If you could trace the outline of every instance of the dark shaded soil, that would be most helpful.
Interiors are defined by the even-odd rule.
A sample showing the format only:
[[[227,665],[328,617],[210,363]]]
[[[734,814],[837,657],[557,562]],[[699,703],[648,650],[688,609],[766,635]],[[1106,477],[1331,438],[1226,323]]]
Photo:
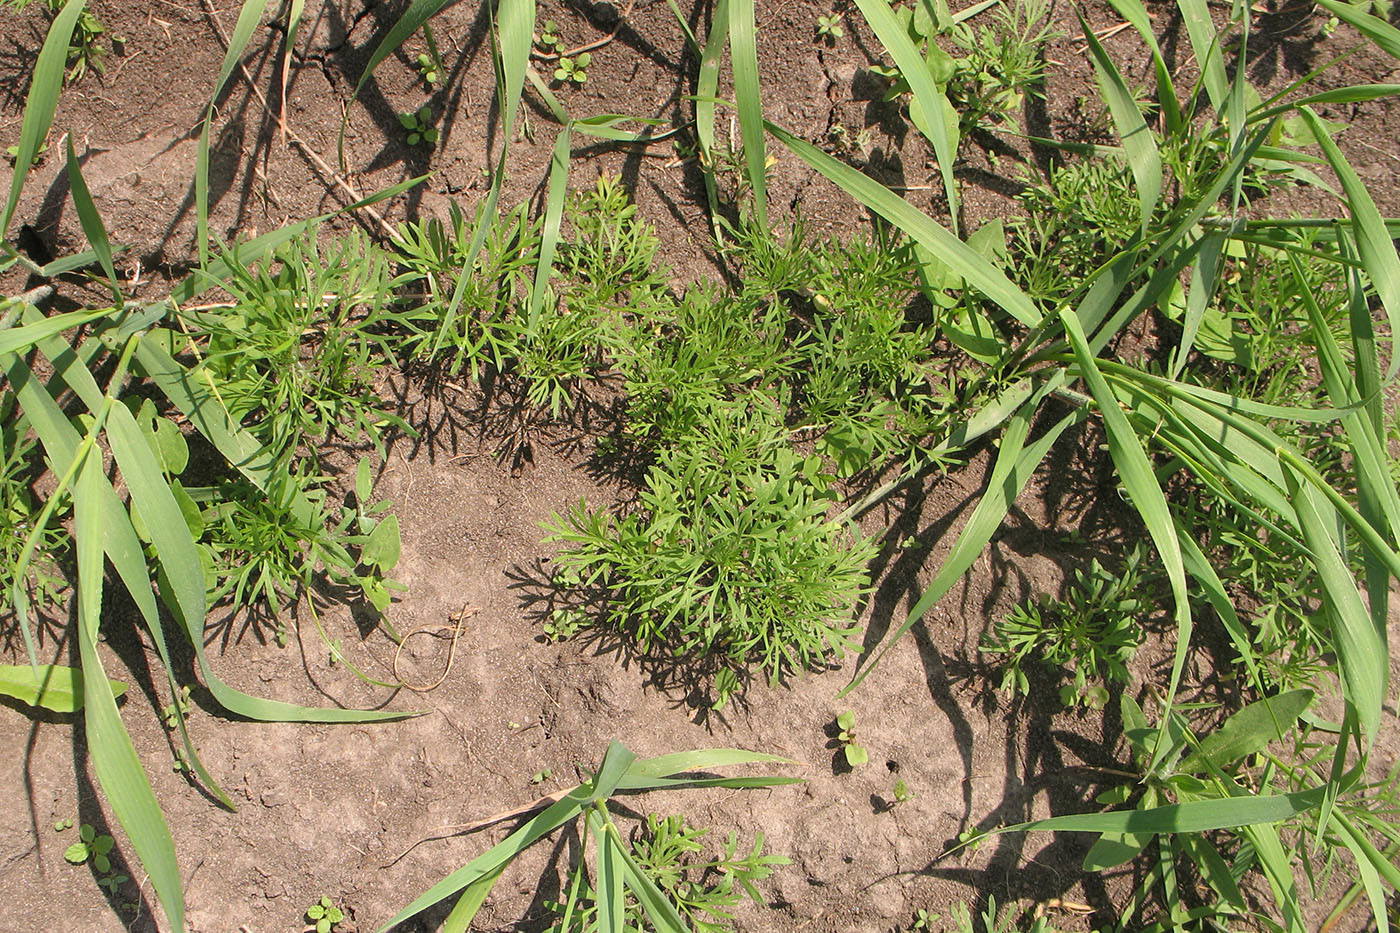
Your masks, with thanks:
[[[367,726],[270,725],[225,719],[198,689],[189,725],[204,761],[240,807],[229,814],[175,774],[158,709],[170,701],[149,645],[128,634],[119,605],[110,618],[109,669],[134,682],[122,715],[171,824],[194,931],[301,930],[305,907],[326,894],[348,912],[341,930],[374,930],[417,893],[503,836],[506,828],[414,844],[577,781],[614,737],[641,755],[727,745],[785,755],[805,784],[771,790],[673,793],[631,802],[640,811],[681,812],[719,838],[763,832],[768,850],[793,860],[762,887],[774,910],[742,909],[740,928],[761,931],[886,931],[959,900],[1047,906],[1056,927],[1074,930],[1112,921],[1138,876],[1082,876],[1085,837],[1009,836],[942,858],[961,831],[1086,809],[1126,762],[1116,715],[1063,711],[1045,683],[1026,702],[1008,703],[976,646],[988,621],[1032,593],[1055,593],[1068,570],[1129,547],[1140,532],[1103,501],[1113,484],[1088,435],[1066,436],[1045,484],[1034,482],[971,575],[847,699],[835,700],[855,662],[773,688],[757,685],[738,708],[707,716],[659,669],[606,642],[544,642],[549,567],[538,524],[582,497],[601,505],[624,492],[591,478],[578,426],[547,425],[530,433],[528,463],[497,456],[502,439],[475,388],[398,379],[388,386],[424,439],[394,442],[375,490],[395,503],[405,547],[396,575],[410,590],[389,612],[398,631],[440,625],[465,607],[475,608],[449,676],[433,692],[388,696],[331,664],[302,607],[293,644],[281,649],[240,626],[211,633],[221,676],[238,689],[293,702],[426,711],[407,722]],[[203,7],[163,2],[142,9],[97,1],[95,11],[126,51],[64,94],[54,133],[71,130],[113,241],[130,246],[121,268],[140,293],[156,298],[193,255],[192,175],[198,123],[224,51]],[[382,65],[350,109],[345,145],[348,184],[362,194],[429,170],[430,182],[381,209],[389,222],[475,205],[501,138],[482,12],[459,3],[433,21],[447,70],[442,89],[427,98],[409,66],[421,37]],[[96,796],[81,729],[61,716],[35,722],[14,707],[0,711],[0,801],[0,931],[156,929],[149,890],[136,880],[108,900],[87,868],[66,865],[54,820],[71,816],[117,833]],[[829,146],[834,125],[872,133],[848,158],[936,212],[937,171],[916,138],[888,117],[865,72],[875,40],[848,15],[846,37],[829,48],[812,42],[817,3],[779,0],[757,10],[766,116],[801,137]],[[221,236],[249,235],[342,206],[350,195],[296,145],[287,144],[247,83],[236,78],[220,103],[213,144],[213,227]],[[874,566],[876,587],[862,614],[868,646],[898,624],[949,548],[981,489],[990,454],[975,450],[967,468],[911,486],[863,519],[866,534],[892,529]],[[639,0],[590,68],[587,86],[561,95],[573,115],[615,111],[683,123],[695,68],[665,2]],[[399,5],[309,4],[287,95],[286,121],[306,147],[334,166],[341,108]],[[676,283],[718,277],[698,173],[667,142],[626,152],[578,149],[572,180],[586,185],[597,171],[620,172],[646,219],[657,227]],[[1324,114],[1353,124],[1340,141],[1387,216],[1400,214],[1395,100]],[[543,845],[509,869],[477,921],[480,930],[538,929],[548,923],[543,901],[557,892],[562,842]],[[1292,7],[1263,15],[1260,31],[1276,39],[1250,63],[1253,80],[1280,87],[1354,41],[1344,28],[1323,46],[1313,41],[1321,21]],[[769,197],[781,217],[800,209],[814,234],[840,237],[868,225],[860,210],[794,158],[778,158]],[[976,141],[963,147],[966,226],[1014,211],[1015,163],[1049,156],[1002,138],[996,163]],[[56,147],[31,177],[18,217],[55,256],[83,248]],[[1029,132],[1064,136],[1084,126],[1074,98],[1093,94],[1079,42],[1053,42],[1047,102],[1028,106]],[[40,16],[0,11],[0,147],[17,140],[28,62],[42,39]],[[527,92],[528,134],[513,143],[505,205],[537,196],[546,172],[555,125]],[[320,617],[357,667],[388,680],[394,644],[379,630],[360,627],[350,607],[332,602]],[[618,10],[547,1],[538,16],[558,21],[567,46],[608,35]],[[826,728],[842,709],[853,709],[872,763],[849,774],[837,768]],[[1323,87],[1395,81],[1396,63],[1367,47],[1321,79]],[[433,152],[406,148],[395,114],[431,104],[443,139]],[[257,89],[275,101],[277,29],[260,28],[247,64]],[[410,643],[404,669],[414,681],[433,681],[446,658],[446,640],[422,636]],[[1137,43],[1127,31],[1104,40],[1132,83],[1151,81]],[[1137,674],[1159,681],[1171,647],[1156,637],[1137,655]],[[1154,9],[1186,81],[1192,68],[1165,7]],[[237,13],[227,2],[213,17],[227,33]],[[50,639],[43,650],[62,660],[77,652]],[[914,796],[890,809],[896,777]],[[1092,26],[1115,25],[1106,8],[1093,8]],[[1067,33],[1073,13],[1055,13]]]

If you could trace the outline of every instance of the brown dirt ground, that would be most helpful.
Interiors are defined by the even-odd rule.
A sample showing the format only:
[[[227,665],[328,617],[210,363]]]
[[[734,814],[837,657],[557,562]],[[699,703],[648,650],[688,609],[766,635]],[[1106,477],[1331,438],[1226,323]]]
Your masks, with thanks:
[[[240,806],[227,813],[171,771],[168,738],[155,713],[169,700],[149,647],[112,616],[109,661],[134,683],[123,715],[173,830],[194,931],[299,931],[305,907],[326,893],[348,912],[342,930],[373,930],[412,896],[501,837],[506,829],[413,844],[575,781],[615,737],[643,756],[706,746],[740,746],[790,757],[805,784],[771,790],[673,793],[631,802],[639,809],[683,813],[715,835],[764,833],[768,850],[793,860],[762,886],[774,910],[742,909],[740,928],[761,931],[886,931],[957,900],[1092,905],[1093,917],[1051,905],[1053,923],[1072,930],[1107,921],[1137,876],[1085,877],[1077,869],[1087,841],[1069,836],[1000,836],[975,853],[939,856],[960,831],[1084,809],[1124,759],[1117,716],[1066,712],[1052,702],[1007,703],[975,647],[986,622],[1032,592],[1055,592],[1068,569],[1127,546],[1135,534],[1103,500],[1112,482],[1087,435],[1062,441],[1049,485],[1034,482],[973,574],[896,648],[868,684],[838,702],[854,662],[774,688],[754,687],[741,707],[706,718],[659,669],[606,642],[544,643],[538,623],[549,555],[537,524],[583,496],[598,505],[623,494],[617,485],[589,477],[585,429],[547,424],[530,434],[530,463],[495,457],[501,439],[477,390],[395,379],[392,386],[424,440],[394,442],[376,490],[394,501],[405,549],[396,575],[410,590],[390,613],[400,631],[442,623],[464,606],[478,607],[447,681],[427,695],[374,691],[328,661],[304,613],[296,618],[301,641],[281,650],[240,626],[212,633],[220,675],[242,690],[300,703],[428,711],[403,723],[336,727],[250,723],[224,718],[199,690],[189,724],[205,763]],[[64,91],[55,131],[72,130],[113,240],[131,246],[122,269],[148,297],[190,264],[195,131],[223,51],[204,6],[163,1],[145,6],[96,1],[96,15],[127,42],[106,71]],[[148,889],[131,884],[109,901],[86,869],[65,865],[53,820],[67,816],[117,831],[97,798],[81,731],[69,717],[29,719],[16,707],[0,711],[0,801],[0,931],[156,930]],[[433,20],[448,76],[430,100],[444,137],[434,152],[407,150],[394,117],[426,100],[407,60],[420,46],[385,62],[350,111],[346,148],[353,187],[366,192],[431,168],[431,182],[384,209],[389,220],[445,213],[449,198],[469,208],[482,196],[488,148],[500,146],[482,14],[460,3]],[[847,36],[828,49],[811,41],[818,3],[781,0],[759,4],[760,60],[767,116],[805,138],[824,143],[833,124],[873,129],[870,147],[852,156],[925,208],[934,208],[936,173],[912,132],[892,135],[863,75],[874,40],[847,17]],[[248,84],[236,79],[220,103],[214,150],[214,230],[245,236],[342,205],[344,193],[295,146],[284,145]],[[983,450],[964,468],[895,497],[864,519],[867,534],[892,529],[874,566],[877,587],[862,614],[870,645],[902,617],[964,521],[990,459]],[[333,164],[342,103],[400,5],[309,2],[287,101],[287,121],[304,143]],[[693,67],[665,2],[638,0],[611,45],[596,52],[587,86],[562,95],[572,114],[615,111],[682,121]],[[581,151],[572,178],[582,185],[597,171],[621,172],[680,283],[717,276],[697,175],[663,143],[631,153]],[[1400,214],[1394,100],[1328,114],[1354,124],[1341,143],[1387,215]],[[559,842],[514,863],[477,921],[481,930],[539,929],[546,916],[541,901],[558,890]],[[1348,34],[1317,44],[1317,16],[1293,5],[1263,15],[1261,32],[1277,40],[1251,64],[1254,80],[1277,86],[1319,64]],[[814,233],[841,236],[866,226],[853,204],[790,157],[778,159],[770,198],[780,216],[800,207]],[[82,247],[55,153],[32,176],[18,217],[54,255]],[[17,140],[28,63],[41,38],[40,17],[0,13],[0,147]],[[1016,185],[1006,161],[1038,155],[1006,141],[999,170],[972,144],[961,167],[969,225],[1010,212]],[[1052,44],[1048,104],[1029,108],[1030,130],[1061,134],[1074,127],[1073,97],[1088,92],[1088,67],[1075,41]],[[514,144],[505,205],[539,193],[554,126],[527,93],[533,140]],[[387,679],[393,643],[332,603],[322,619],[358,666]],[[538,17],[556,19],[570,45],[607,34],[618,9],[544,0]],[[838,774],[826,727],[843,708],[853,709],[872,764]],[[1320,80],[1325,85],[1395,81],[1395,62],[1368,48]],[[260,28],[247,63],[259,90],[271,92],[278,32]],[[1146,59],[1126,32],[1105,41],[1132,81],[1147,84]],[[444,660],[445,641],[418,639],[408,662],[426,681]],[[1138,655],[1138,674],[1160,673],[1170,650],[1157,638]],[[1153,8],[1172,54],[1191,73],[1166,7]],[[1189,671],[1191,683],[1211,695],[1225,688],[1208,668]],[[896,773],[916,796],[888,811]],[[237,5],[220,0],[216,20],[229,31]],[[1115,21],[1097,5],[1088,14],[1096,28]],[[70,645],[49,639],[44,650],[67,659]],[[554,778],[535,788],[529,776],[548,768]],[[1061,5],[1055,17],[1068,32],[1073,12]]]

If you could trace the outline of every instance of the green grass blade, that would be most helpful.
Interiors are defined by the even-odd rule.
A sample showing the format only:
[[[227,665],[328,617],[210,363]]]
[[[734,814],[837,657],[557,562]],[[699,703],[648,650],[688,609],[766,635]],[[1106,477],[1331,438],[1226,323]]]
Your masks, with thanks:
[[[742,764],[763,763],[796,764],[793,760],[779,756],[739,749],[718,748],[680,752],[636,761],[628,769],[629,777],[666,777],[678,774]]]
[[[1177,0],[1188,35],[1188,39],[1200,69],[1203,83],[1212,106],[1218,114],[1223,115],[1229,90],[1229,79],[1225,69],[1220,42],[1220,34],[1211,16],[1206,0]]]
[[[27,176],[50,128],[64,79],[69,44],[75,25],[85,6],[84,0],[67,0],[50,26],[30,74],[30,88],[27,94],[8,198],[0,222],[0,240],[6,235]]]
[[[1311,130],[1318,145],[1343,186],[1352,218],[1356,242],[1362,264],[1387,315],[1393,341],[1400,332],[1400,257],[1377,208],[1365,186],[1327,133],[1314,112],[1304,106],[1299,112]],[[1400,370],[1400,354],[1393,352],[1385,380],[1391,381]]]
[[[1375,864],[1368,857],[1369,853],[1359,845],[1356,836],[1344,830],[1337,834],[1351,853],[1364,891],[1371,908],[1372,914],[1378,933],[1389,933],[1389,925],[1386,894]],[[1382,862],[1389,864],[1387,859]],[[1373,846],[1370,851],[1375,852]]]
[[[358,99],[363,87],[382,61],[394,52],[415,32],[445,5],[448,0],[412,0],[399,18],[391,27],[371,54],[351,94],[350,104]],[[348,119],[348,106],[340,124],[337,145],[338,161],[342,172],[346,171],[347,167],[344,151],[344,140]],[[507,123],[505,133],[509,136],[511,123]]]
[[[874,659],[860,670],[838,696],[843,696],[857,687],[891,647],[942,598],[973,564],[1004,519],[1011,506],[1054,443],[1067,427],[1083,419],[1084,410],[1077,410],[1064,418],[1033,442],[1027,444],[1026,439],[1030,423],[1048,389],[1043,387],[1010,418],[1002,436],[998,456],[986,489],[935,577],[911,609],[907,618],[886,642]]]
[[[1386,53],[1396,58],[1400,58],[1400,30],[1384,20],[1364,11],[1360,6],[1340,0],[1317,0],[1318,5],[1355,28]]]
[[[1118,400],[1097,366],[1078,318],[1072,310],[1066,308],[1060,316],[1076,358],[1081,377],[1099,407],[1108,441],[1109,451],[1122,483],[1156,547],[1167,574],[1174,600],[1177,643],[1171,677],[1165,694],[1163,720],[1168,718],[1188,652],[1192,623],[1189,598],[1176,528],[1152,466]],[[1159,741],[1151,767],[1155,769],[1165,748]]]
[[[66,165],[72,198],[84,233],[106,276],[114,297],[114,303],[119,310],[124,304],[113,262],[111,246],[104,226],[81,172],[80,166],[74,152],[71,132],[66,137]]]
[[[754,216],[759,229],[768,230],[766,194],[767,151],[758,74],[755,28],[754,0],[729,0],[729,37],[736,105],[744,148],[746,172],[754,197]]]
[[[484,876],[469,884],[463,891],[447,917],[443,920],[442,933],[468,933],[472,922],[503,871],[504,866],[493,873]]]
[[[588,824],[594,836],[596,849],[595,864],[596,872],[595,887],[596,927],[597,933],[624,933],[624,886],[620,854],[621,844],[597,810],[589,810],[587,818]]]
[[[1138,190],[1140,213],[1140,229],[1144,236],[1161,197],[1163,166],[1155,139],[1125,82],[1088,24],[1079,13],[1079,20],[1085,41],[1092,55],[1100,89],[1124,148]]]
[[[209,256],[208,215],[210,137],[215,106],[229,77],[265,13],[269,0],[244,0],[239,15],[229,39],[228,45],[201,127],[197,151],[195,181],[196,236],[201,266],[207,264]]]
[[[1368,745],[1374,742],[1388,689],[1389,655],[1386,630],[1383,623],[1379,626],[1366,609],[1351,573],[1323,516],[1327,511],[1314,485],[1290,469],[1285,471],[1302,535],[1311,553],[1312,562],[1322,586],[1323,602],[1331,629],[1345,700],[1355,708],[1359,725]]]
[[[640,866],[621,840],[614,825],[609,824],[606,828],[611,836],[615,837],[616,861],[614,869],[618,869],[657,933],[688,933],[688,928],[672,900],[666,896]]]
[[[0,354],[15,353],[24,353],[30,348],[64,331],[108,316],[113,312],[109,309],[67,312],[41,318],[32,323],[0,331]]]
[[[1161,106],[1165,131],[1170,136],[1183,125],[1183,117],[1170,72],[1166,65],[1155,36],[1149,15],[1140,0],[1108,0],[1109,4],[1123,19],[1131,24],[1147,46],[1152,58],[1158,101]]]
[[[1180,342],[1173,352],[1170,375],[1173,380],[1178,379],[1191,352],[1208,304],[1219,282],[1217,274],[1221,253],[1226,238],[1221,233],[1207,233],[1203,239],[1194,264],[1187,293],[1187,304],[1182,323],[1183,332]]]
[[[1323,797],[1323,787],[1282,795],[1236,797],[1193,801],[1147,809],[1061,816],[996,829],[996,833],[1035,831],[1051,831],[1167,834],[1172,833],[1203,832],[1279,822],[1319,804]]]
[[[711,220],[718,237],[720,216],[715,178],[715,120],[720,66],[728,40],[729,0],[714,0],[711,17],[711,25],[699,63],[696,87],[695,112],[696,137],[700,166],[704,180]]]
[[[282,118],[283,143],[285,144],[286,97],[291,75],[291,64],[297,35],[303,15],[305,0],[290,0],[287,11],[287,15],[280,67],[279,94],[279,114]]]
[[[943,114],[947,103],[946,96],[935,83],[923,56],[895,17],[889,4],[883,0],[854,0],[877,38],[889,53],[912,92],[911,115],[913,119],[915,105],[921,112],[921,118],[912,120],[930,142],[934,151],[948,204],[952,231],[956,235],[959,229],[959,205],[954,168],[958,141],[955,135],[950,136]]]
[[[97,781],[147,875],[168,922],[175,929],[184,930],[184,902],[177,862],[168,827],[122,722],[97,649],[97,636],[102,600],[103,566],[103,524],[99,502],[104,489],[109,489],[98,452],[91,448],[80,470],[74,494],[74,531],[78,571],[78,616],[77,637],[84,674],[85,725],[87,744]]]
[[[939,224],[884,186],[771,123],[767,128],[780,141],[814,169],[929,250],[939,260],[965,279],[966,283],[979,291],[1023,325],[1031,328],[1040,322],[1041,316],[1034,304],[1002,271]]]
[[[532,334],[537,333],[540,315],[548,289],[548,284],[558,243],[566,195],[570,156],[571,126],[566,123],[556,136],[547,183],[545,207],[537,265],[529,301],[526,331]]]
[[[523,850],[543,836],[578,816],[582,809],[593,800],[593,784],[585,783],[577,786],[561,799],[528,821],[495,846],[450,874],[414,900],[380,928],[380,933],[384,933],[415,915],[485,877],[496,874]]]
[[[46,664],[35,667],[24,665],[0,665],[0,695],[17,699],[26,704],[66,714],[75,712],[82,708],[84,686],[81,670],[61,665]],[[126,690],[128,685],[111,679],[110,688],[114,697],[120,697]]]

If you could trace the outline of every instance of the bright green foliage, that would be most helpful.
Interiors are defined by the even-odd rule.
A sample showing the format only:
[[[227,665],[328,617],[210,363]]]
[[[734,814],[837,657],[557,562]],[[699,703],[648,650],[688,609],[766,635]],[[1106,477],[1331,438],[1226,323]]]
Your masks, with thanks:
[[[574,57],[563,56],[559,58],[553,73],[554,81],[577,86],[581,86],[587,82],[587,68],[591,63],[591,53],[583,52]]]
[[[1046,0],[1009,0],[994,7],[988,24],[973,25],[959,17],[948,15],[946,6],[916,2],[896,7],[895,16],[925,60],[930,77],[944,95],[961,134],[996,128],[1016,129],[1026,95],[1043,96],[1045,64],[1042,47],[1058,34],[1048,22],[1049,4]],[[909,83],[897,67],[876,66],[870,70],[889,81],[885,99],[893,100],[911,92]],[[943,49],[936,40],[946,38],[961,55],[956,56]]]
[[[176,729],[180,720],[188,719],[191,710],[190,701],[190,687],[185,684],[175,696],[171,704],[162,707],[161,714],[167,729],[172,730]]]
[[[432,110],[427,104],[416,111],[397,115],[398,121],[405,134],[405,141],[408,146],[427,145],[433,145],[438,141],[439,135],[437,130],[432,124]]]
[[[81,709],[83,702],[83,678],[81,670],[59,665],[39,665],[37,669],[28,665],[0,665],[0,695],[11,697],[32,706],[36,706],[60,713],[74,713]],[[110,685],[113,696],[122,696],[128,686],[120,681],[111,680]]]
[[[15,568],[41,509],[33,491],[35,441],[20,431],[14,417],[13,396],[0,397],[0,567]],[[56,522],[52,521],[40,530],[36,539],[34,555],[29,562],[26,583],[31,598],[39,607],[55,603],[66,583],[58,571],[57,561],[63,554],[68,539]],[[55,516],[61,519],[66,508]]]
[[[836,39],[844,37],[844,30],[841,24],[842,17],[839,12],[826,15],[818,15],[815,22],[815,29],[816,37],[829,45],[833,45]]]
[[[673,903],[688,929],[701,933],[728,933],[734,929],[731,908],[740,902],[742,892],[761,905],[765,903],[754,883],[769,877],[774,867],[790,864],[786,857],[762,854],[763,836],[758,832],[749,853],[743,854],[733,832],[719,852],[706,856],[705,830],[693,828],[680,816],[661,817],[652,812],[630,835],[630,852],[640,870],[655,884],[657,889]],[[583,876],[584,866],[577,863],[564,886],[571,896],[563,903],[551,902],[547,905],[561,917],[548,929],[553,933],[580,933],[597,930],[597,894]],[[625,922],[633,929],[645,929],[645,913],[639,901],[629,896],[624,902]]]
[[[91,825],[84,823],[79,826],[79,840],[68,847],[64,853],[65,860],[72,864],[83,864],[91,860],[95,869],[100,873],[105,874],[111,871],[110,855],[114,846],[114,838],[106,834],[98,835]]]
[[[297,237],[276,248],[269,257],[244,268],[235,246],[226,255],[234,275],[225,287],[232,299],[229,308],[184,313],[188,325],[202,343],[203,366],[211,373],[231,414],[274,451],[292,451],[303,438],[323,440],[335,434],[366,435],[380,445],[383,430],[391,425],[403,429],[403,422],[384,409],[373,388],[388,347],[383,330],[391,291],[386,257],[360,234],[355,233],[321,247],[313,234]]]
[[[558,561],[580,578],[582,585],[606,588],[608,620],[633,637],[643,654],[656,653],[697,667],[704,675],[726,666],[740,673],[752,663],[775,682],[785,673],[817,665],[850,646],[850,610],[865,587],[864,563],[875,553],[869,542],[850,542],[846,528],[828,520],[820,458],[801,458],[793,452],[772,401],[752,396],[744,409],[729,405],[704,412],[698,430],[659,453],[636,509],[616,522],[582,504],[546,526],[549,541],[568,544]]]
[[[314,925],[316,933],[331,933],[334,927],[345,919],[342,911],[335,905],[329,896],[322,896],[318,901],[306,909],[305,914],[309,921]]]
[[[1020,604],[994,625],[981,644],[981,651],[1005,656],[1001,689],[1011,694],[1029,692],[1029,683],[1022,664],[1033,657],[1052,667],[1069,668],[1074,681],[1059,692],[1063,704],[1102,708],[1109,693],[1094,680],[1125,684],[1129,678],[1125,663],[1131,659],[1142,639],[1141,618],[1151,611],[1152,600],[1142,598],[1152,590],[1150,579],[1139,573],[1143,555],[1140,547],[1130,552],[1123,566],[1111,573],[1094,559],[1086,570],[1078,569],[1058,600],[1043,596]]]
[[[558,32],[558,27],[555,21],[546,19],[542,28],[534,40],[537,47],[545,53],[557,53],[562,47],[562,41]]]
[[[433,58],[428,53],[420,53],[415,60],[415,64],[421,78],[429,87],[435,87],[439,79],[440,65],[434,62]]]
[[[857,743],[857,738],[855,718],[853,711],[847,710],[837,716],[835,722],[837,732],[835,740],[842,753],[847,766],[853,768],[866,764],[869,758],[867,749]]]
[[[65,81],[72,83],[79,81],[90,69],[100,75],[104,75],[106,70],[104,59],[108,51],[97,43],[106,32],[106,28],[89,9],[84,9],[78,17],[69,42],[67,57],[68,70]],[[63,6],[63,0],[39,0],[52,16]],[[5,0],[6,4],[17,12],[29,6],[35,0]],[[113,43],[120,41],[114,38]]]

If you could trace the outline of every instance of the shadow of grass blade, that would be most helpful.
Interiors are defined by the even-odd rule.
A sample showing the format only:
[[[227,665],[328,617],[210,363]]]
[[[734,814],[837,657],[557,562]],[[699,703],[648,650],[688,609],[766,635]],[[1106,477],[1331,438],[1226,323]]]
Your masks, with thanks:
[[[856,5],[908,83],[914,100],[921,112],[921,119],[914,122],[933,147],[949,209],[951,227],[955,235],[959,229],[959,203],[954,168],[958,140],[949,134],[947,122],[942,117],[948,104],[945,96],[934,81],[922,54],[917,49],[906,31],[896,19],[889,4],[883,0],[855,0]]]
[[[113,262],[110,244],[107,233],[82,174],[73,146],[71,131],[66,137],[66,166],[72,198],[84,233],[106,276],[116,305],[119,310],[124,304]]]
[[[148,876],[168,922],[177,931],[185,928],[183,894],[172,840],[167,825],[121,719],[97,650],[97,635],[102,599],[103,569],[103,524],[100,501],[104,489],[111,491],[103,474],[100,453],[91,448],[81,467],[73,497],[78,586],[78,617],[77,636],[84,673],[85,723],[87,742],[98,784]]]
[[[229,43],[202,123],[197,152],[195,180],[196,236],[201,266],[206,265],[209,257],[208,228],[209,166],[210,135],[215,105],[223,90],[224,86],[265,13],[269,0],[245,0],[229,39]]]
[[[348,106],[357,100],[363,87],[383,60],[393,53],[406,40],[434,15],[447,5],[447,0],[412,0],[399,18],[394,23],[371,54],[345,108],[339,130],[337,145],[339,167],[342,173],[348,171],[344,151],[344,139],[349,117]],[[507,135],[510,130],[507,124]]]
[[[743,142],[747,176],[754,195],[754,216],[759,229],[767,230],[766,183],[767,155],[757,63],[755,13],[753,0],[728,0],[728,26],[736,105]]]
[[[7,234],[23,185],[51,125],[64,79],[69,44],[75,25],[85,6],[84,0],[68,0],[51,24],[31,72],[30,88],[26,100],[9,193],[0,222],[0,239]]]

